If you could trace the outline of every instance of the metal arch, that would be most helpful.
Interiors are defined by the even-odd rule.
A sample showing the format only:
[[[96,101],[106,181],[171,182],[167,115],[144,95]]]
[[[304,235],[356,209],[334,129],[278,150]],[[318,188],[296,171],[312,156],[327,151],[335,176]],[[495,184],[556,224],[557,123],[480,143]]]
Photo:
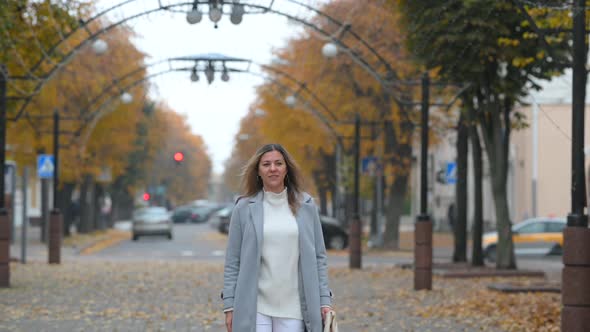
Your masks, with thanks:
[[[91,35],[82,41],[66,54],[63,56],[62,60],[51,68],[47,74],[43,76],[43,79],[38,82],[31,94],[31,97],[25,99],[25,103],[21,107],[14,118],[10,118],[11,121],[17,121],[22,115],[26,107],[31,101],[33,96],[39,93],[44,84],[49,81],[58,70],[72,59],[75,53],[91,40],[100,35],[111,30],[120,25],[121,25],[130,20],[162,10],[160,8],[153,10],[149,10],[136,15],[131,16],[106,27]],[[126,0],[129,2],[137,0]]]
[[[192,56],[176,57],[160,60],[144,66],[139,67],[117,78],[113,79],[111,84],[103,89],[101,92],[90,101],[85,109],[88,109],[91,105],[95,103],[109,91],[118,85],[122,81],[136,74],[149,68],[166,62],[170,63],[174,61],[199,62],[220,62],[224,63],[231,62],[242,62],[250,64],[254,64],[261,68],[274,72],[286,78],[297,85],[298,85],[299,89],[304,91],[311,96],[314,101],[328,114],[329,114],[333,121],[338,122],[339,120],[326,104],[312,91],[308,88],[306,83],[297,79],[288,73],[273,67],[255,62],[251,60],[226,56],[219,54],[215,54],[215,58],[208,57],[211,55],[200,55]],[[242,70],[255,74],[248,68],[247,70]],[[196,69],[196,65],[192,67]],[[261,74],[257,76],[263,77]],[[239,71],[234,69],[233,71]]]
[[[46,75],[43,75],[43,79],[39,80],[34,90],[22,105],[14,118],[8,120],[16,121],[21,117],[31,100],[41,89],[46,82],[50,80],[57,71],[63,66],[69,62],[75,53],[91,40],[104,33],[105,33],[126,22],[161,10],[170,10],[171,8],[183,6],[192,5],[194,2],[182,2],[165,6],[161,5],[157,8],[147,10],[138,14],[131,15],[107,26],[94,33],[89,33],[89,37],[85,39],[71,49],[68,53],[64,55],[61,61],[52,67]],[[243,6],[264,10],[287,18],[300,23],[305,26],[310,28],[329,38],[333,41],[358,64],[363,68],[383,86],[391,86],[395,81],[387,81],[366,61],[339,39],[335,39],[331,34],[315,25],[304,20],[284,12],[267,7],[255,4],[243,3]],[[81,29],[86,28],[88,24],[96,20],[110,12],[127,4],[137,1],[138,0],[126,0],[103,11],[92,17],[66,35],[64,39],[53,45],[47,53],[52,53],[66,40],[72,35]],[[371,47],[362,38],[352,31],[348,30],[350,34],[358,40],[385,65],[388,70],[388,75],[395,74],[387,62]],[[318,10],[294,0],[286,0],[292,3],[296,4],[323,16],[342,27],[343,24],[326,14]],[[32,71],[36,70],[46,59],[43,58],[37,63],[33,67]],[[392,96],[398,103],[402,103],[400,98],[392,94]],[[209,1],[197,1],[198,4],[205,4]]]
[[[68,33],[58,42],[52,46],[46,53],[49,54],[54,53],[57,48],[66,40],[81,29],[87,28],[88,24],[93,22],[111,12],[128,4],[138,1],[139,0],[125,0],[106,9],[98,13],[85,21],[81,21],[82,24]],[[260,9],[264,13],[270,12],[279,15],[283,16],[303,24],[319,32],[331,40],[336,42],[340,45],[343,45],[340,40],[335,38],[330,34],[316,26],[308,22],[281,11],[273,9],[274,1],[271,1],[270,5],[266,6],[250,3],[240,3],[245,7]],[[353,30],[349,28],[347,32],[369,50],[379,61],[386,69],[388,75],[393,75],[393,80],[398,80],[398,77],[389,63],[367,42]],[[341,29],[347,25],[324,12],[323,12],[309,5],[296,0],[285,0],[285,1],[296,5],[312,12],[317,15],[325,18],[331,23],[336,25]],[[185,2],[181,2],[176,4],[162,5],[161,0],[157,0],[159,5],[157,9],[149,11],[150,13],[161,10],[174,11],[170,9],[182,6],[191,6],[194,4],[208,4],[210,0],[201,0]],[[34,72],[43,63],[44,59],[42,57],[29,71]],[[99,35],[95,33],[90,35],[89,39]]]
[[[388,74],[393,76],[392,78],[398,82],[399,78],[389,63],[371,46],[361,37],[357,33],[350,29],[348,29],[347,32],[364,45],[385,67]],[[297,0],[286,0],[286,1],[297,4],[311,11],[320,16],[324,17],[341,28],[345,27],[345,23],[341,22],[330,16],[325,13],[318,10]],[[386,77],[386,79],[391,79],[391,77]]]
[[[246,59],[223,56],[218,59],[213,59],[199,55],[194,57],[178,57],[168,59],[174,61],[187,61],[191,62],[204,61],[237,62],[246,62],[250,64],[253,64],[263,69],[271,71],[284,77],[298,85],[299,89],[307,92],[330,116],[335,122],[339,121],[338,117],[334,114],[326,104],[314,93],[308,88],[306,83],[300,81],[296,78],[286,72],[265,64],[259,63],[252,60]]]
[[[318,111],[312,106],[309,100],[303,98],[304,105],[306,109],[319,118],[320,121],[325,125],[328,130],[337,141],[337,144],[342,147],[344,146],[342,140],[342,136],[338,134],[336,130],[331,125],[329,121]],[[279,86],[284,90],[292,93],[296,91],[277,80],[273,78],[249,71],[241,71],[246,72],[252,75],[267,79],[273,83]],[[312,94],[314,98],[318,97]]]
[[[106,107],[112,103],[119,95],[112,95],[100,105],[96,111],[89,113],[88,117],[81,119],[86,121],[76,132],[74,137],[81,135],[82,131],[86,130],[86,134],[82,139],[81,146],[81,150],[84,150],[93,129],[101,118],[114,111],[114,109],[103,111]],[[192,71],[194,67],[186,67],[182,68],[170,68],[147,76],[128,84],[125,86],[120,88],[121,91],[128,91],[148,80],[152,78],[172,72],[183,71]],[[342,138],[330,124],[330,122],[305,99],[305,105],[326,127],[330,133],[337,141],[337,145],[343,146]],[[258,74],[251,71],[238,69],[228,68],[229,71],[247,73],[264,78],[268,79],[275,84],[287,91],[294,92],[293,89],[273,78],[266,77],[261,74]]]

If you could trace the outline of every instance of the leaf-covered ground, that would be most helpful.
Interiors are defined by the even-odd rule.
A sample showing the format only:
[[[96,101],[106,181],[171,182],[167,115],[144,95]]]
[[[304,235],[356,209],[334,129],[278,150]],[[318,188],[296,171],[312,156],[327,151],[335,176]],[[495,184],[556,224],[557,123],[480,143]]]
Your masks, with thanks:
[[[5,331],[223,331],[223,317],[219,295],[222,284],[222,265],[195,261],[116,263],[94,261],[90,262],[70,262],[57,266],[38,263],[12,265],[12,288],[0,290],[0,330]],[[434,279],[434,291],[412,291],[413,271],[387,267],[372,267],[353,272],[346,268],[331,268],[330,273],[331,283],[335,296],[335,306],[342,331],[470,331],[475,330],[498,331],[557,331],[559,324],[559,307],[560,299],[558,294],[523,294],[509,295],[487,290],[485,285],[502,279],[460,280]]]

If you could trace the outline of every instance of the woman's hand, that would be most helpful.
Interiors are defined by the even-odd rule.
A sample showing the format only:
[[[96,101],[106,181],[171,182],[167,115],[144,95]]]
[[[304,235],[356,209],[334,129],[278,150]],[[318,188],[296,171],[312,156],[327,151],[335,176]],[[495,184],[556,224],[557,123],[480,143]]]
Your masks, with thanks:
[[[327,313],[331,310],[333,309],[330,307],[321,307],[322,322],[323,320],[324,322]]]
[[[225,319],[226,327],[228,332],[232,332],[232,327],[233,315],[233,311],[230,311],[225,313]]]

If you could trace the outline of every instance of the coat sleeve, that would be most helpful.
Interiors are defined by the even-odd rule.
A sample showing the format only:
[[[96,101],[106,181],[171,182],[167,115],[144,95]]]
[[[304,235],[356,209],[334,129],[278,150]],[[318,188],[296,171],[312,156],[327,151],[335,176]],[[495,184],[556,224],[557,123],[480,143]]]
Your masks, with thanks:
[[[234,305],[234,294],[240,267],[240,255],[242,239],[242,233],[239,208],[241,204],[238,203],[232,213],[230,221],[224,268],[224,286],[221,296],[223,300],[223,307],[224,311],[228,311],[228,309],[232,309]]]
[[[320,304],[322,306],[332,306],[332,293],[329,287],[328,279],[327,256],[322,229],[319,217],[319,212],[317,206],[313,204],[314,209],[313,210],[315,246],[319,282]]]

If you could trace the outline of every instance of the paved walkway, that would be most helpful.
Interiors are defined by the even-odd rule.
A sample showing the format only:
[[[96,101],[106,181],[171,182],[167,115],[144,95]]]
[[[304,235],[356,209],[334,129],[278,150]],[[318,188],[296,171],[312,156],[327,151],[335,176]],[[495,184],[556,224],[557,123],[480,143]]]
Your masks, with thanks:
[[[52,267],[43,263],[13,264],[12,288],[0,290],[0,330],[5,331],[223,331],[223,317],[219,291],[222,284],[222,264],[195,262],[118,262],[114,263],[93,261],[89,262],[71,262]],[[460,286],[437,284],[438,290],[429,293],[412,291],[412,272],[390,267],[372,267],[359,271],[350,271],[345,268],[334,268],[330,270],[331,286],[335,294],[335,303],[342,331],[468,331],[477,327],[477,322],[464,318],[424,316],[421,312],[445,299],[452,290],[456,297],[461,290]]]
[[[32,229],[28,245],[28,264],[12,263],[11,268],[11,288],[0,290],[0,331],[224,331],[222,308],[219,293],[222,286],[222,262],[192,260],[158,261],[115,261],[92,259],[77,254],[82,248],[63,248],[61,265],[47,265],[47,250]],[[371,265],[359,270],[351,270],[340,264],[330,264],[330,279],[341,332],[386,331],[471,331],[475,330],[498,331],[536,330],[527,324],[543,319],[545,325],[559,323],[560,298],[558,294],[525,295],[504,295],[487,290],[486,286],[492,281],[501,282],[503,278],[461,279],[433,278],[433,291],[413,291],[413,272],[388,265]],[[542,305],[544,316],[539,318],[534,308],[527,308],[532,304]],[[20,247],[18,242],[11,247],[12,256],[19,257]]]

